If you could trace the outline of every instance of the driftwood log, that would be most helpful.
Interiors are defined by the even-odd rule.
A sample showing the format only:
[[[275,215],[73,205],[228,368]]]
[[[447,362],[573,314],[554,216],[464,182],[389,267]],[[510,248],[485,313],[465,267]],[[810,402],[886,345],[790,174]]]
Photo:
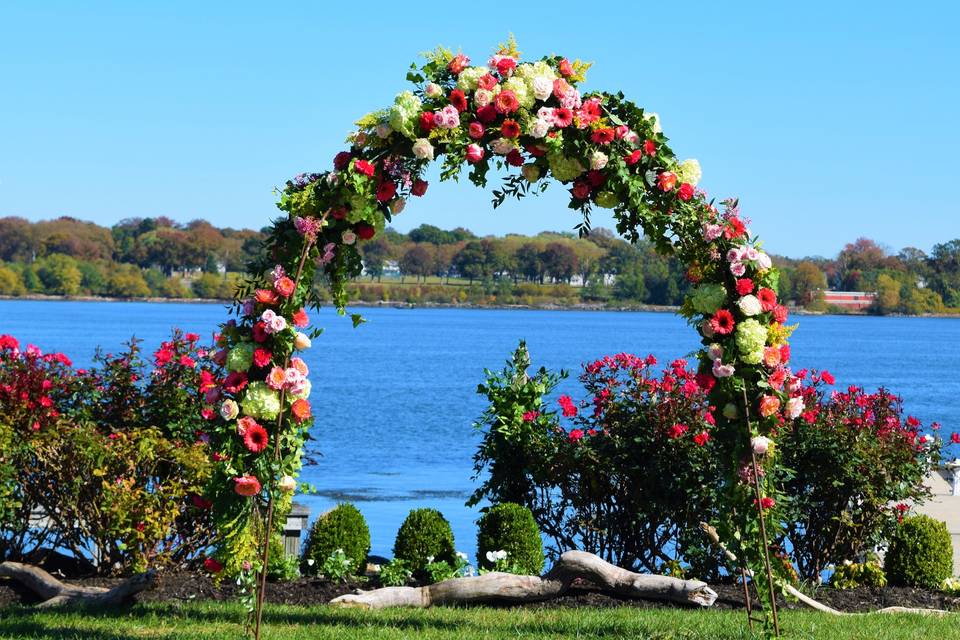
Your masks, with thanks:
[[[871,612],[845,612],[834,609],[804,594],[792,585],[784,582],[783,587],[786,592],[808,607],[821,612],[837,616],[866,615],[874,613],[892,614],[901,613],[913,613],[927,615],[945,615],[951,613],[944,610],[893,606],[884,608]],[[709,540],[723,552],[726,558],[730,561],[734,568],[739,568],[736,555],[732,553],[720,539],[716,529],[708,523],[701,522],[700,527]],[[744,568],[744,573],[749,577],[753,578],[753,571],[748,568]]]
[[[579,551],[569,551],[564,553],[550,571],[541,577],[517,575],[495,572],[473,577],[457,578],[422,587],[387,587],[369,591],[359,591],[336,598],[330,602],[335,605],[376,609],[399,606],[423,608],[442,604],[496,602],[535,602],[556,598],[566,593],[576,579],[588,581],[605,591],[628,597],[664,600],[708,607],[716,600],[717,594],[704,582],[657,575],[639,574],[617,567],[592,554]]]
[[[104,606],[117,605],[126,601],[134,595],[152,586],[155,580],[155,573],[151,571],[136,575],[109,589],[100,587],[73,585],[65,584],[40,567],[7,561],[0,564],[0,577],[8,577],[17,581],[41,598],[41,602],[37,606],[43,608],[71,605]]]

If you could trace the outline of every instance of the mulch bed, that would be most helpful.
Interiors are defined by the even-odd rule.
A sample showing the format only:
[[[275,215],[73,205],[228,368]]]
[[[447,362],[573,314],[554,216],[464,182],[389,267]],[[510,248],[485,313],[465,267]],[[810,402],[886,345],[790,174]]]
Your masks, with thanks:
[[[811,596],[821,602],[842,611],[861,612],[894,606],[942,609],[960,611],[960,597],[954,597],[935,591],[902,587],[864,588],[840,591],[824,586]],[[202,600],[217,601],[231,600],[237,597],[237,586],[226,579],[218,587],[208,575],[182,572],[160,574],[155,588],[138,595],[139,602],[178,602]],[[372,589],[380,586],[375,578],[366,582],[334,583],[325,579],[302,578],[295,581],[269,584],[267,591],[267,602],[294,605],[311,605],[324,604],[336,597],[359,589]],[[520,605],[535,608],[622,607],[648,608],[685,606],[660,601],[627,599],[599,592],[586,584],[573,587],[567,595],[550,601]],[[0,607],[17,604],[34,604],[37,600],[33,594],[16,583],[6,579],[0,579]],[[714,609],[743,609],[745,604],[742,586],[731,584],[710,585],[719,594]],[[64,579],[69,583],[109,587],[119,583],[120,579],[96,577],[79,579]],[[781,606],[787,609],[807,609],[802,604],[782,601]]]

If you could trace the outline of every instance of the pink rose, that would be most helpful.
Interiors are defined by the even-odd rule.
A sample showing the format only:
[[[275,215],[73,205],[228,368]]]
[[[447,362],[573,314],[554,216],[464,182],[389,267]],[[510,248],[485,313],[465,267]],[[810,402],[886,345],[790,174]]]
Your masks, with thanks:
[[[474,164],[482,160],[485,154],[484,149],[475,143],[474,143],[467,146],[466,151],[466,159],[469,163]]]

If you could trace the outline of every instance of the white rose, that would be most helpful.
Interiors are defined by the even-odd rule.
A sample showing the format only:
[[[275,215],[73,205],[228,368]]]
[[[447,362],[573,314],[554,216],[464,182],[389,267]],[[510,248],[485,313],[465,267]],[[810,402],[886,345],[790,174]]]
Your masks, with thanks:
[[[388,124],[384,123],[379,123],[376,128],[376,134],[379,138],[384,139],[390,136],[393,130]]]
[[[746,295],[741,298],[737,304],[743,314],[749,317],[757,315],[763,312],[761,301],[754,295]]]
[[[301,332],[297,332],[294,342],[294,348],[299,351],[309,349],[312,345],[310,338],[305,334]]]
[[[804,407],[803,399],[799,397],[793,397],[787,403],[787,414],[791,419],[795,419],[800,416],[803,411]]]
[[[529,182],[534,182],[538,180],[540,176],[540,170],[537,164],[529,163],[522,166],[521,172],[524,178]]]
[[[607,155],[600,151],[594,151],[590,157],[590,163],[591,169],[596,170],[600,170],[606,167],[608,160]]]
[[[443,93],[443,89],[437,84],[432,82],[427,84],[425,92],[428,97],[435,98],[441,96]]]
[[[713,343],[708,346],[708,354],[710,359],[714,360],[722,358],[724,352],[723,347],[717,343]]]
[[[351,245],[355,243],[357,237],[355,233],[348,229],[343,232],[341,238],[343,244],[347,245]]]
[[[751,438],[751,446],[755,455],[763,455],[767,453],[773,442],[769,438],[762,436],[759,436]]]
[[[757,266],[760,270],[769,270],[772,266],[772,261],[769,256],[769,255],[763,252],[759,252],[755,262]]]
[[[499,138],[490,145],[493,152],[499,155],[506,155],[516,148],[515,144],[512,140],[504,138]]]
[[[234,400],[228,399],[220,406],[220,414],[223,419],[229,421],[235,419],[239,413],[239,406]]]
[[[483,107],[491,103],[493,99],[493,94],[491,91],[483,89],[478,89],[474,94],[473,98],[475,103],[478,107]]]
[[[434,147],[427,138],[419,138],[413,144],[412,149],[414,156],[419,159],[434,160]]]
[[[532,85],[533,93],[538,100],[545,100],[549,98],[553,90],[553,81],[544,76],[538,76],[533,79]]]
[[[289,475],[285,475],[281,477],[278,486],[279,490],[284,493],[291,493],[295,491],[296,487],[296,479]]]
[[[546,136],[550,129],[550,123],[545,120],[537,118],[530,127],[530,134],[532,137],[540,139]]]

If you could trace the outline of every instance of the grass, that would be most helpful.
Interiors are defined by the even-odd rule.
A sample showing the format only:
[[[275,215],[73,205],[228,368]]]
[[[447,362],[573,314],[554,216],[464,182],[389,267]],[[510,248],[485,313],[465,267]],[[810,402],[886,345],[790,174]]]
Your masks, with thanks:
[[[716,640],[752,638],[742,612],[714,610],[597,608],[563,609],[438,608],[427,610],[395,609],[376,612],[325,607],[269,606],[265,612],[266,628],[262,638],[274,640],[388,640],[410,638],[453,640],[534,638],[541,640],[584,638],[619,638],[665,640]],[[172,640],[201,640],[244,638],[244,613],[236,603],[150,603],[114,612],[74,611],[49,612],[18,607],[0,610],[0,638],[24,640],[119,640],[135,639]],[[839,618],[808,611],[786,611],[781,616],[786,638],[888,640],[921,638],[960,639],[960,615],[933,617],[907,614],[858,616]]]

